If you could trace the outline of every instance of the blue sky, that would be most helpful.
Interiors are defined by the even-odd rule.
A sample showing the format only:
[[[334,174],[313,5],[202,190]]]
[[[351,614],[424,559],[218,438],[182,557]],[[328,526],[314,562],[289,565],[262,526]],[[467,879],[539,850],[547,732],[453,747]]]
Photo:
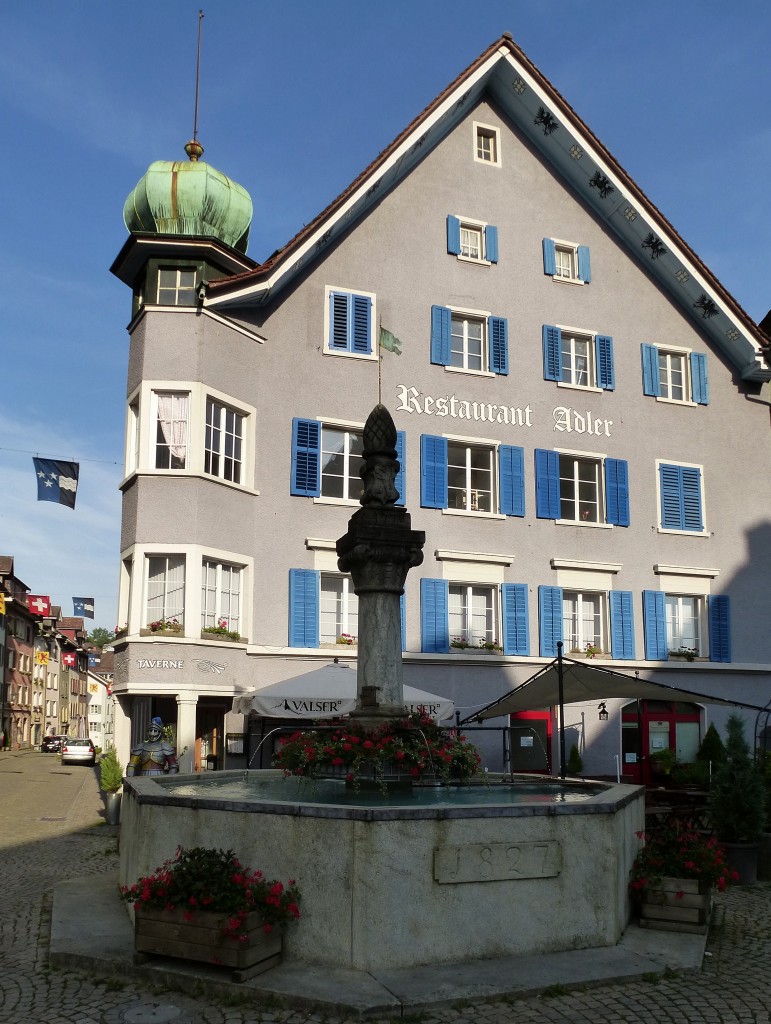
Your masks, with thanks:
[[[766,0],[646,0],[486,0],[475,5],[463,0],[279,0],[218,0],[204,6],[199,134],[208,161],[250,190],[255,206],[249,256],[262,261],[326,206],[450,81],[507,30],[755,321],[771,308],[766,246],[771,202],[767,169],[771,164],[771,9]],[[184,159],[182,147],[192,133],[198,1],[163,0],[43,2],[4,6],[0,44],[2,244],[0,248],[0,329],[2,360],[0,425],[0,553],[15,555],[17,575],[36,593],[48,594],[71,615],[73,595],[96,598],[96,624],[112,628],[116,618],[125,391],[130,295],[108,270],[127,236],[121,217],[124,200],[153,159]],[[32,453],[82,462],[76,511],[36,499]]]

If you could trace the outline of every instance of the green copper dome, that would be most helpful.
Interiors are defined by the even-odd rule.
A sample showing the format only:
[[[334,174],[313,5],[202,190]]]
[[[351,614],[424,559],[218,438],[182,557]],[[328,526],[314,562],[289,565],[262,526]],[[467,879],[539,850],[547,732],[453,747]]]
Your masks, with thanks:
[[[169,235],[213,236],[240,252],[246,252],[253,209],[251,198],[245,189],[210,165],[198,159],[204,151],[198,142],[193,141],[184,146],[190,161],[154,161],[128,197],[124,206],[124,220],[129,232],[152,232]]]

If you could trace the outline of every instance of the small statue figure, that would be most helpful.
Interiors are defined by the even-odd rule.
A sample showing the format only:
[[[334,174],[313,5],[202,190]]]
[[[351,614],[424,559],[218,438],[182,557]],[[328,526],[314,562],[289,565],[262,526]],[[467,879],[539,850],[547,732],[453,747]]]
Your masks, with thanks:
[[[158,716],[151,720],[146,739],[132,750],[129,762],[126,769],[126,776],[131,777],[137,775],[154,776],[166,774],[177,774],[179,770],[174,747],[163,738],[163,722]]]

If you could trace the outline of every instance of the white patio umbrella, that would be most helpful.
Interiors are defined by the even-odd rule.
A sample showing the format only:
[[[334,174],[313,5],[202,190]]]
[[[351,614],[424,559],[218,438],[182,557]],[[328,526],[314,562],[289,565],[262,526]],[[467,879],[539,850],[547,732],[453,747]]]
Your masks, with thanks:
[[[357,678],[355,670],[343,665],[333,664],[244,693],[234,697],[232,711],[245,715],[254,712],[265,717],[311,719],[334,718],[349,714],[356,708]],[[451,700],[428,693],[410,686],[404,686],[404,703],[406,712],[415,713],[422,706],[437,723],[454,718],[454,704]]]

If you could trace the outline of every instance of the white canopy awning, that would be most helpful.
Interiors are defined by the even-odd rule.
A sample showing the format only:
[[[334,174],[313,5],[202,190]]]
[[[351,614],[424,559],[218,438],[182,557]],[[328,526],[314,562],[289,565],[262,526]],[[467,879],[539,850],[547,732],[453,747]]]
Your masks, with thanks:
[[[563,658],[563,704],[581,703],[595,700],[600,701],[616,698],[665,700],[727,705],[762,710],[760,706],[742,700],[718,697],[631,676],[586,662]],[[518,712],[557,706],[560,702],[558,662],[556,659],[518,687],[475,713],[464,721],[488,719]]]
[[[235,696],[232,711],[242,714],[253,712],[266,717],[308,719],[334,718],[349,714],[356,708],[357,675],[355,670],[343,665],[333,664]],[[453,718],[455,710],[453,701],[404,685],[405,711],[415,713],[422,706],[437,723]]]

